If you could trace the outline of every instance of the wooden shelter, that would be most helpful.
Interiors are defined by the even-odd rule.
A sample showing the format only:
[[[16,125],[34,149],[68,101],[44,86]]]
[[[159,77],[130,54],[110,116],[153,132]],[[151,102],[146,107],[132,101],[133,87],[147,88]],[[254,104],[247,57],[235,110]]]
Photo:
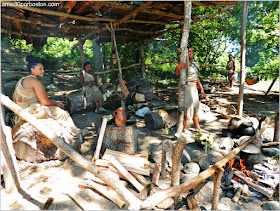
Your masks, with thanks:
[[[141,42],[153,39],[169,31],[182,27],[184,15],[184,1],[146,1],[140,2],[122,1],[49,1],[45,2],[27,1],[10,2],[2,2],[1,9],[1,32],[4,34],[10,34],[14,37],[25,39],[28,44],[32,43],[36,50],[40,50],[46,42],[48,37],[60,37],[77,38],[83,40],[99,37],[100,42],[106,42],[111,41],[111,35],[106,25],[113,23],[118,44],[133,42]],[[221,13],[226,13],[228,16],[232,16],[227,10],[243,2],[229,1],[192,1],[192,7],[212,7],[218,11],[210,15],[203,16],[192,13],[192,24],[208,19],[215,19]],[[72,46],[77,48],[78,45]]]

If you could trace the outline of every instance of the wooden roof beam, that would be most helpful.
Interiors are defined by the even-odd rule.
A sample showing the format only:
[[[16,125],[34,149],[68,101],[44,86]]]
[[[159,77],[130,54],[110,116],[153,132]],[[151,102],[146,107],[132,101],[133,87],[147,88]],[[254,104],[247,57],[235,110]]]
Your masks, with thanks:
[[[158,15],[168,17],[179,19],[183,19],[184,16],[173,13],[168,12],[164,12],[160,10],[152,9],[143,9],[141,12],[149,14]],[[119,9],[134,10],[138,7],[137,6],[125,4],[122,4],[115,1],[114,2],[108,1],[106,1],[104,5],[107,6],[112,6]]]

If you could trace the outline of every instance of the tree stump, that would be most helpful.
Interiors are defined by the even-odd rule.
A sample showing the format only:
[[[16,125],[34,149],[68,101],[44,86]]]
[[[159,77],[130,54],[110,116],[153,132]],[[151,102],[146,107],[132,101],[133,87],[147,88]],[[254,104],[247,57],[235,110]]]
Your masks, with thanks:
[[[92,109],[92,111],[94,111],[95,105],[92,100],[87,99],[85,94],[82,92],[74,92],[76,93],[72,93],[68,95],[67,94],[66,101],[66,108],[71,114],[73,113],[77,113],[83,111],[87,109]]]
[[[156,130],[162,128],[163,128],[164,124],[164,122],[162,118],[158,113],[154,112],[150,112],[150,113],[145,114],[144,118],[145,122],[147,128],[151,130]]]
[[[104,145],[105,149],[109,149],[122,152],[128,154],[134,154],[137,152],[138,144],[138,130],[136,124],[124,127],[117,127],[114,125],[108,125],[105,131],[104,138]]]

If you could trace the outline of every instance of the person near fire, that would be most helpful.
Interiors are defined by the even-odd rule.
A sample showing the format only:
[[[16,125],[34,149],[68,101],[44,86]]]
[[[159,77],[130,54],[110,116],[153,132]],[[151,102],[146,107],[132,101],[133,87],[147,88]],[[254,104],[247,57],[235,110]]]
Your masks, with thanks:
[[[97,84],[97,81],[95,73],[92,71],[92,67],[91,63],[87,62],[84,65],[84,69],[80,74],[80,83],[82,87],[83,91],[87,96],[91,100],[95,103],[96,107],[96,108],[95,112],[98,113],[107,111],[102,107],[103,101],[103,97],[102,93]]]
[[[199,104],[200,104],[199,100],[198,89],[200,89],[201,93],[200,98],[204,98],[204,90],[202,85],[198,77],[199,68],[198,68],[197,64],[193,61],[194,53],[193,49],[191,47],[187,47],[189,61],[189,65],[188,72],[186,78],[185,102],[185,111],[183,124],[184,126],[184,133],[189,133],[188,129],[187,124],[191,118],[192,118],[194,125],[197,130],[201,130],[199,123],[199,115],[198,117],[199,109]],[[181,69],[183,69],[187,67],[187,63],[180,62],[177,66],[175,70],[175,75],[179,75]]]
[[[44,67],[41,61],[36,58],[32,56],[27,56],[26,61],[28,62],[27,66],[30,74],[26,77],[22,77],[17,83],[13,95],[13,101],[17,104],[22,108],[32,114],[38,119],[44,119],[51,118],[58,121],[63,120],[67,128],[71,131],[74,136],[83,135],[86,133],[86,129],[84,130],[79,129],[74,123],[70,115],[67,111],[63,109],[65,105],[60,101],[55,101],[48,98],[47,93],[45,87],[39,78],[44,76]],[[18,116],[16,116],[15,120],[15,124],[13,129],[21,126],[25,121]]]
[[[235,60],[233,60],[233,56],[231,55],[229,55],[229,61],[228,61],[226,66],[227,74],[227,79],[229,83],[230,87],[231,88],[232,88],[235,80],[236,80],[237,76],[237,66]]]

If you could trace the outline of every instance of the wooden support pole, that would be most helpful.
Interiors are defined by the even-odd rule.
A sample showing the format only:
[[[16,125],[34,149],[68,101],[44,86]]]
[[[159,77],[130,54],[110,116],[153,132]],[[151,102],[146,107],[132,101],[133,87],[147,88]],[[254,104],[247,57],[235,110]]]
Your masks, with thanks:
[[[249,1],[246,1],[244,2],[243,3],[242,19],[241,24],[241,73],[239,89],[238,101],[238,105],[237,114],[238,115],[242,117],[243,115],[243,107],[244,101],[243,103],[244,95],[244,88],[246,72],[245,68],[246,44],[246,26],[248,10],[249,5]]]
[[[99,155],[101,148],[102,144],[105,131],[107,123],[107,118],[103,118],[103,119],[99,135],[97,143],[96,149],[92,162],[93,162],[99,159]]]
[[[140,50],[141,64],[141,78],[144,79],[145,77],[145,64],[144,49],[144,45],[142,42],[140,45]]]
[[[85,62],[85,55],[83,49],[84,40],[83,42],[79,36],[78,38],[78,42],[80,53],[81,66],[82,70]]]
[[[273,80],[266,93],[265,94],[265,95],[269,95],[268,94],[276,81],[279,76],[279,71]]]
[[[162,151],[161,166],[161,178],[164,179],[166,178],[166,167],[167,163],[166,154],[166,145],[165,147],[166,141],[163,141],[162,144]]]
[[[232,159],[243,149],[250,143],[260,137],[260,136],[267,127],[267,126],[270,122],[270,118],[266,118],[264,126],[252,137],[234,149],[222,159],[204,171],[200,173],[195,177],[180,185],[171,187],[167,189],[160,191],[149,197],[141,204],[141,208],[144,209],[150,209],[155,206],[159,203],[166,199],[173,197],[178,196],[189,191],[194,188],[203,181],[208,178],[212,175],[218,170],[216,169],[222,168],[228,161]]]
[[[51,205],[54,200],[54,198],[50,197],[49,197],[41,210],[48,210],[49,206]]]
[[[178,122],[177,133],[178,134],[177,139],[178,139],[173,151],[172,156],[171,180],[171,186],[176,186],[180,184],[180,179],[181,161],[182,155],[184,148],[186,145],[186,141],[182,136],[184,116],[185,104],[185,98],[186,78],[189,67],[188,51],[187,46],[189,34],[191,19],[191,11],[192,5],[191,1],[184,1],[184,24],[182,37],[181,42],[181,55],[180,59],[183,63],[187,63],[187,67],[186,69],[182,69],[180,73],[180,79],[178,87],[178,109],[179,117],[180,117]]]
[[[216,174],[213,174],[214,180],[214,188],[213,193],[212,206],[211,210],[217,210],[218,206],[219,198],[219,192],[222,176],[224,172],[224,169],[222,168],[220,168],[218,169]]]
[[[12,135],[11,128],[5,125],[2,110],[3,112],[3,107],[1,106],[0,116],[1,132],[1,167],[3,171],[3,173],[5,184],[5,189],[7,193],[19,192],[21,187],[20,184],[18,169],[14,150],[12,144]]]
[[[275,124],[274,127],[274,136],[273,141],[274,143],[277,142],[279,143],[279,110],[278,110],[275,115],[275,117],[274,121],[275,119],[274,124]]]
[[[191,194],[187,196],[187,203],[189,207],[190,210],[201,210],[194,196],[194,194]]]
[[[38,119],[27,111],[22,109],[19,105],[16,104],[12,101],[5,95],[1,94],[1,103],[7,107],[11,110],[21,118],[28,122],[54,143],[58,149],[62,150],[62,151],[79,165],[83,168],[92,173],[96,176],[104,181],[108,185],[114,189],[129,205],[129,209],[138,210],[140,207],[141,201],[136,197],[127,189],[123,185],[119,184],[116,180],[112,180],[109,174],[105,171],[93,164],[72,148],[72,147],[65,143],[65,141],[57,136],[55,132],[50,130],[40,123]]]

